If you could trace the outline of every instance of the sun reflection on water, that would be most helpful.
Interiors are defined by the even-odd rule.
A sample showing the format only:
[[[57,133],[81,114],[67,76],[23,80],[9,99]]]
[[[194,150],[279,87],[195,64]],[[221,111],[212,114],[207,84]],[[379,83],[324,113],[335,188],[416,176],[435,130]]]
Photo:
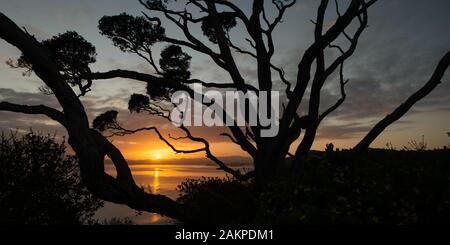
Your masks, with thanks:
[[[160,181],[159,177],[160,173],[159,168],[155,168],[153,175],[152,188],[152,192],[155,193],[159,193],[160,189]]]
[[[223,177],[225,176],[224,172],[217,170],[214,165],[196,164],[157,164],[153,162],[146,164],[130,164],[130,168],[137,184],[144,187],[149,188],[152,193],[165,195],[175,200],[180,195],[176,189],[178,185],[187,179],[206,177]],[[139,216],[135,216],[135,211],[126,207],[112,204],[108,204],[102,211],[103,214],[99,214],[98,218],[108,218],[122,216],[130,217],[138,224],[172,224],[174,221],[168,218],[152,213],[144,213]],[[115,171],[114,165],[111,164],[106,166],[106,171],[114,177]]]

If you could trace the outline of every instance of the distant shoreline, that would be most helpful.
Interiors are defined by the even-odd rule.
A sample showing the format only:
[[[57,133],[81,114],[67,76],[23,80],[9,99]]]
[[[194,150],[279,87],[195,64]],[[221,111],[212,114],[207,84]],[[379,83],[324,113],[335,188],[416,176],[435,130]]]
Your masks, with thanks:
[[[145,160],[127,160],[130,165],[187,165],[185,164],[192,165],[215,166],[217,166],[213,162],[205,158],[183,158],[179,159],[165,159],[155,160],[151,159]],[[240,157],[223,157],[222,160],[228,165],[232,167],[252,167],[252,162],[250,158]],[[112,165],[111,159],[110,161],[109,159],[104,162],[108,165]]]

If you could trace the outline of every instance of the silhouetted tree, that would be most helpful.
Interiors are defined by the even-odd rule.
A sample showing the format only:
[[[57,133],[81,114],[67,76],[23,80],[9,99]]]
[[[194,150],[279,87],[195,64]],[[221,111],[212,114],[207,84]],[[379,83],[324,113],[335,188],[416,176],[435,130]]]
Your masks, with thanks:
[[[280,80],[285,86],[287,101],[280,119],[279,134],[270,138],[261,137],[262,125],[242,127],[228,126],[229,131],[221,134],[250,155],[254,163],[254,170],[246,173],[230,168],[214,155],[207,140],[193,135],[185,126],[180,128],[187,135],[181,138],[203,144],[201,148],[189,150],[178,149],[154,127],[126,130],[117,121],[117,113],[109,113],[96,121],[95,125],[99,130],[108,129],[115,135],[130,134],[145,130],[152,130],[172,149],[178,153],[204,152],[221,169],[240,179],[254,178],[258,184],[287,171],[292,175],[297,175],[300,164],[310,150],[321,122],[344,102],[346,81],[343,72],[344,63],[355,51],[360,37],[368,24],[368,10],[377,0],[350,0],[343,13],[335,0],[336,13],[331,26],[325,29],[324,22],[330,4],[328,0],[320,1],[315,22],[314,41],[301,56],[295,81],[288,81],[283,69],[271,63],[275,50],[273,32],[283,18],[287,10],[296,4],[297,0],[280,0],[272,1],[254,0],[249,15],[229,0],[188,0],[186,9],[176,10],[172,0],[139,0],[143,7],[150,13],[138,18],[124,13],[114,16],[104,16],[99,23],[100,32],[112,40],[113,44],[125,52],[133,53],[144,59],[154,69],[154,75],[125,70],[77,74],[76,78],[69,78],[59,69],[61,60],[54,56],[54,52],[25,32],[4,15],[0,15],[0,37],[20,49],[33,70],[45,83],[61,104],[63,111],[43,106],[28,106],[1,102],[0,110],[46,115],[62,124],[68,131],[70,144],[80,158],[80,167],[84,182],[91,191],[104,200],[125,204],[137,210],[154,212],[180,219],[189,220],[181,205],[164,196],[145,193],[135,184],[126,161],[118,149],[97,131],[89,127],[89,122],[82,103],[65,81],[70,83],[71,79],[88,81],[121,78],[136,80],[147,84],[147,95],[134,96],[129,104],[131,112],[146,112],[170,120],[170,109],[157,102],[166,99],[174,91],[185,90],[193,97],[194,92],[188,85],[199,84],[208,88],[232,89],[240,91],[271,91],[276,80]],[[364,151],[384,129],[405,114],[414,104],[432,91],[439,83],[450,63],[450,51],[442,58],[428,82],[384,119],[379,122],[354,149]],[[191,57],[182,51],[181,47],[206,55],[217,68],[227,72],[231,79],[231,83],[216,82],[190,78],[189,65]],[[324,111],[319,110],[322,89],[333,73],[338,73],[341,98],[333,105]],[[235,53],[246,54],[256,60],[257,86],[251,85],[236,65]],[[228,31],[239,23],[247,33],[250,50],[237,46]],[[181,30],[183,38],[171,37],[162,26],[162,20],[157,16],[162,16]],[[117,177],[110,176],[104,172],[104,156],[111,158],[117,170]],[[153,57],[152,46],[157,42],[169,44],[163,51],[158,65]],[[190,30],[198,24],[210,43],[205,42]],[[325,62],[325,55],[331,48],[339,51],[339,56],[329,62]],[[278,13],[272,20],[267,16],[266,11],[270,4]],[[308,102],[306,115],[301,115],[297,112],[304,101]],[[349,42],[344,48],[334,42],[342,37]],[[293,152],[289,152],[292,144],[299,139],[300,143]],[[100,119],[109,119],[103,124]],[[305,93],[310,88],[310,94]]]
[[[89,64],[96,62],[96,51],[95,47],[76,32],[74,31],[69,31],[62,34],[60,34],[48,40],[41,41],[43,47],[48,50],[53,60],[56,62],[57,68],[64,77],[66,82],[67,82],[73,86],[78,86],[82,96],[84,95],[89,91],[93,81],[89,79],[83,79],[82,76],[90,73]],[[27,70],[25,74],[30,74],[33,69],[33,65],[26,56],[22,55],[15,64],[11,61],[8,62],[11,66],[19,68],[26,68]]]
[[[93,215],[104,204],[92,195],[81,182],[77,157],[66,155],[66,147],[64,142],[58,143],[53,136],[45,136],[31,132],[22,136],[12,133],[8,136],[2,134],[0,138],[0,224],[80,224],[93,222]]]

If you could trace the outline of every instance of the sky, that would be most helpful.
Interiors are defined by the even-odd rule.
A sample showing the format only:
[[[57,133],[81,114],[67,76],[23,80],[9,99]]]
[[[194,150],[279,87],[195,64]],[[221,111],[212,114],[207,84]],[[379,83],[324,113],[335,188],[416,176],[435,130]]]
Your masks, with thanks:
[[[332,142],[339,148],[348,148],[354,146],[374,124],[391,111],[427,81],[440,58],[450,49],[450,14],[450,0],[379,0],[369,11],[369,26],[362,36],[355,54],[346,62],[345,77],[350,81],[347,87],[347,101],[325,121],[320,128],[313,149],[323,150],[326,144]],[[151,67],[135,55],[121,52],[110,40],[100,34],[97,28],[98,20],[103,16],[125,12],[139,16],[144,9],[137,0],[80,0],[76,1],[60,0],[0,0],[0,11],[25,28],[40,41],[69,30],[75,30],[95,46],[98,54],[96,63],[91,66],[92,71],[106,71],[114,69],[125,69],[153,73]],[[384,147],[388,142],[400,149],[411,140],[420,140],[423,135],[430,149],[450,144],[450,139],[446,134],[450,129],[450,72],[447,72],[439,86],[400,120],[391,126],[373,143],[372,147]],[[145,93],[145,84],[125,79],[114,79],[95,82],[90,93],[82,99],[91,121],[99,114],[112,109],[119,111],[119,120],[128,128],[156,125],[166,134],[183,135],[163,120],[145,115],[130,114],[127,110],[127,103],[131,93]],[[274,63],[285,70],[288,79],[295,79],[296,67],[304,51],[312,42],[314,26],[310,20],[315,18],[318,0],[301,0],[292,8],[288,10],[283,21],[274,33],[276,48]],[[0,39],[0,100],[24,104],[43,104],[58,108],[55,98],[40,93],[38,88],[44,84],[35,76],[22,76],[23,71],[10,68],[5,61],[19,57],[20,52]],[[127,159],[140,160],[146,159],[202,157],[202,154],[190,155],[176,155],[150,131],[138,134],[113,139],[113,143],[119,147]],[[31,129],[60,136],[65,134],[64,129],[46,117],[0,112],[0,130],[7,132],[11,130],[25,131]],[[230,78],[206,57],[187,49],[192,58],[191,71],[193,77],[212,82],[227,82]],[[218,128],[193,128],[194,135],[208,138],[212,143],[212,150],[219,156],[243,156],[239,148],[217,133]],[[249,56],[235,54],[236,61],[246,80],[251,84],[256,80],[255,63]],[[326,108],[340,98],[335,75],[325,85],[322,97],[322,109]],[[236,43],[245,48],[249,48],[245,41],[246,35],[238,25],[230,34]],[[181,33],[172,25],[163,21],[167,34],[181,39]],[[335,15],[333,4],[327,13],[326,24],[331,25]],[[251,1],[234,1],[248,14]],[[194,148],[198,145],[180,141],[174,143],[180,148]],[[207,39],[201,36],[198,26],[192,28],[192,32],[207,43]],[[342,11],[348,1],[340,0]],[[155,53],[165,45],[154,46]],[[326,55],[333,56],[332,50]],[[174,7],[182,7],[178,2]]]

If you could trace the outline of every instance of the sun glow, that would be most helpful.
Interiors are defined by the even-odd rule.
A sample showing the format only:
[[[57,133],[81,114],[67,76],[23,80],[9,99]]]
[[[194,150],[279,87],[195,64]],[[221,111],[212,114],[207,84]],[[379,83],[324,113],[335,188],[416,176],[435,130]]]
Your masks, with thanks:
[[[147,159],[157,160],[170,159],[171,157],[171,155],[169,151],[165,149],[154,149],[152,150],[146,151]]]

